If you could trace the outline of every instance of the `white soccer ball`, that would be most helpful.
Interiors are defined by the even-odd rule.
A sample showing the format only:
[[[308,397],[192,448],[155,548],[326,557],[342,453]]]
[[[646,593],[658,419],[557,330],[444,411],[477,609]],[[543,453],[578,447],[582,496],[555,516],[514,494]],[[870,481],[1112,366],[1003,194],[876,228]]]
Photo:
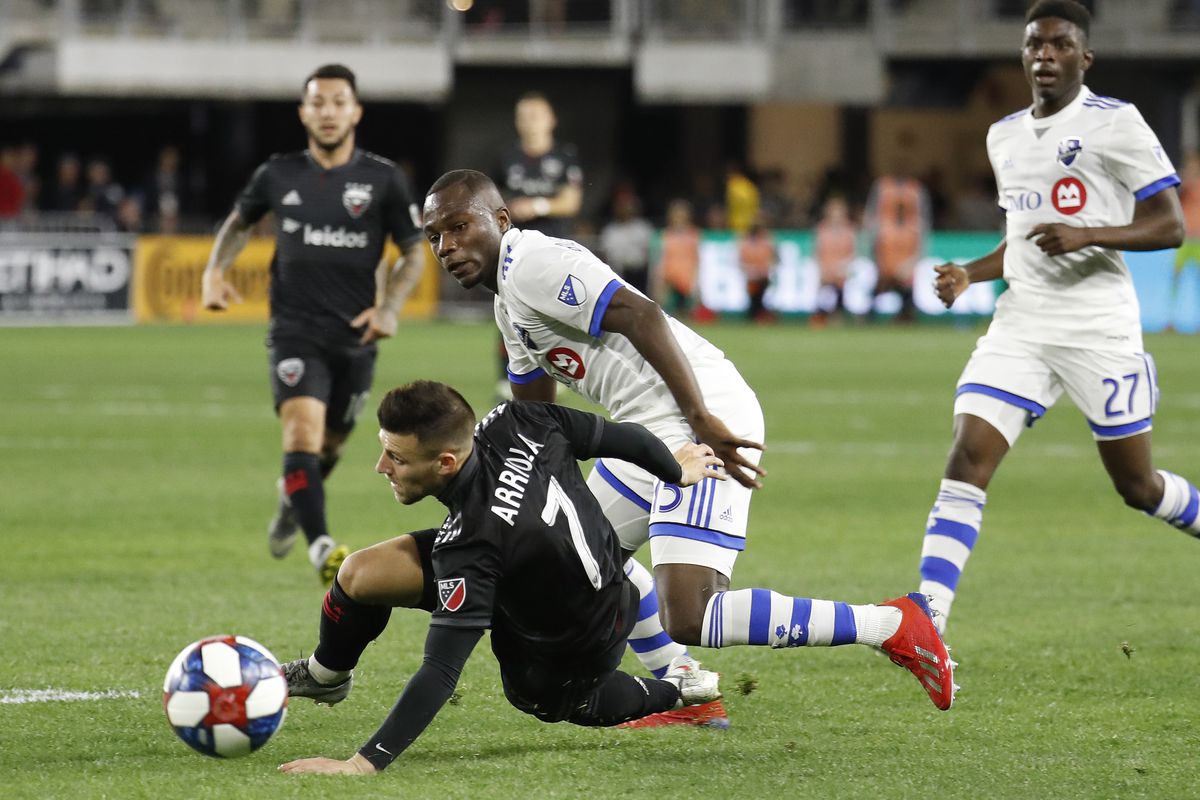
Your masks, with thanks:
[[[164,681],[164,707],[168,721],[182,740],[198,752],[215,757],[237,757],[259,749],[280,728],[286,715],[287,684],[279,663],[265,647],[251,639],[241,636],[212,636],[188,645],[174,658]]]

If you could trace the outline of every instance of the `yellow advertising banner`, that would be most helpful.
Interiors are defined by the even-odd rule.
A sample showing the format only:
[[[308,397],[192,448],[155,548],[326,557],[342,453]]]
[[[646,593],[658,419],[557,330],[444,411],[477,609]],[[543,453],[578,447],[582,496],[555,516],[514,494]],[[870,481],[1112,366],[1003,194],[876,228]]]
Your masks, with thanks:
[[[200,307],[201,278],[215,239],[210,236],[166,236],[149,235],[139,237],[136,247],[132,302],[137,322],[169,322],[210,323],[267,321],[269,312],[268,292],[270,263],[275,243],[271,238],[252,238],[229,270],[229,278],[243,298],[243,302],[230,305],[228,310],[221,312],[206,311]],[[429,319],[437,312],[438,270],[431,267],[431,255],[426,247],[424,254],[426,267],[420,281],[408,299],[401,313],[401,319]],[[399,251],[390,242],[384,257],[393,263]]]

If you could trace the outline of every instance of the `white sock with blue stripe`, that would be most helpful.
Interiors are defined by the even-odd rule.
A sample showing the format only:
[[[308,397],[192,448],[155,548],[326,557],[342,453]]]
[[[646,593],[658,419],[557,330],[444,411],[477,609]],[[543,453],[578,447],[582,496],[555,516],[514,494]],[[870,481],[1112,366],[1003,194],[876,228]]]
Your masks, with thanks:
[[[665,674],[672,659],[688,653],[686,647],[673,641],[663,628],[660,620],[657,594],[652,574],[639,562],[631,556],[625,564],[625,573],[638,590],[641,597],[637,622],[628,639],[628,644],[646,669],[658,679]]]
[[[701,641],[704,646],[717,648],[735,645],[764,645],[772,647],[833,646],[858,643],[879,647],[898,630],[903,615],[900,610],[891,606],[856,605],[816,599],[788,597],[766,589],[743,589],[716,593],[709,600],[704,616]]]
[[[939,630],[943,630],[955,596],[958,581],[975,544],[981,527],[983,507],[986,503],[986,491],[971,484],[943,478],[936,501],[928,517],[920,567],[921,581],[919,591],[929,597],[931,607],[940,614],[934,618]]]
[[[1163,498],[1153,515],[1194,536],[1200,537],[1200,491],[1183,477],[1164,470],[1157,470],[1158,474],[1163,478],[1164,484]]]

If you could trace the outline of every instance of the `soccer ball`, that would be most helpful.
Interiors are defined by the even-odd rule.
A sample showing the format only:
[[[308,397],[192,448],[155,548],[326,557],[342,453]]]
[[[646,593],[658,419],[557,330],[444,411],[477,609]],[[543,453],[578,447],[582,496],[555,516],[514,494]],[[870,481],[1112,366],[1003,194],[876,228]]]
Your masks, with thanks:
[[[287,685],[281,668],[269,650],[253,640],[242,636],[213,636],[188,645],[174,659],[164,681],[164,707],[168,721],[182,740],[198,752],[215,757],[237,757],[259,749],[280,728],[286,715]]]

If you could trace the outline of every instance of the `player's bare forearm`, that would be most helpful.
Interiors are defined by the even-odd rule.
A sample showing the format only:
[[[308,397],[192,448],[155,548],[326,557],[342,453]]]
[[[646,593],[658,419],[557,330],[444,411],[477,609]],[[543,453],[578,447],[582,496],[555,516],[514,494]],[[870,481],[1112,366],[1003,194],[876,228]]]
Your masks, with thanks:
[[[381,264],[377,274],[377,306],[386,313],[398,316],[403,304],[419,282],[424,272],[425,262],[422,243],[417,242],[401,250],[401,254],[393,265]]]
[[[756,477],[767,474],[762,468],[739,452],[740,448],[763,449],[762,443],[743,439],[733,434],[724,422],[709,411],[690,365],[674,337],[662,309],[651,301],[623,287],[614,295],[601,323],[602,329],[626,336],[645,359],[660,375],[699,441],[709,445],[733,478],[748,488],[762,488]]]
[[[934,285],[935,292],[945,307],[950,308],[954,302],[967,288],[972,283],[984,282],[1000,278],[1003,274],[1003,261],[1007,243],[1003,240],[994,250],[982,257],[963,265],[951,263],[942,264],[934,267],[935,274]]]
[[[240,302],[242,298],[236,289],[226,278],[226,273],[248,242],[250,233],[250,226],[235,208],[226,219],[219,230],[206,268],[202,276],[201,297],[202,306],[207,310],[221,311],[227,309],[230,302]]]
[[[1183,214],[1176,189],[1170,187],[1140,201],[1135,206],[1133,219],[1129,224],[1120,226],[1081,227],[1055,223],[1034,226],[1026,237],[1034,241],[1044,253],[1054,256],[1072,252],[1090,246],[1129,251],[1150,251],[1177,247],[1183,242],[1184,234]]]
[[[657,304],[639,296],[625,288],[621,288],[614,295],[601,323],[604,330],[620,334],[629,339],[640,354],[655,368],[674,397],[684,416],[690,421],[709,415],[701,391],[691,367],[671,331],[665,315]]]
[[[227,272],[249,241],[251,227],[241,216],[236,209],[230,213],[221,226],[216,236],[213,249],[206,267],[206,271],[213,271],[221,273]]]

